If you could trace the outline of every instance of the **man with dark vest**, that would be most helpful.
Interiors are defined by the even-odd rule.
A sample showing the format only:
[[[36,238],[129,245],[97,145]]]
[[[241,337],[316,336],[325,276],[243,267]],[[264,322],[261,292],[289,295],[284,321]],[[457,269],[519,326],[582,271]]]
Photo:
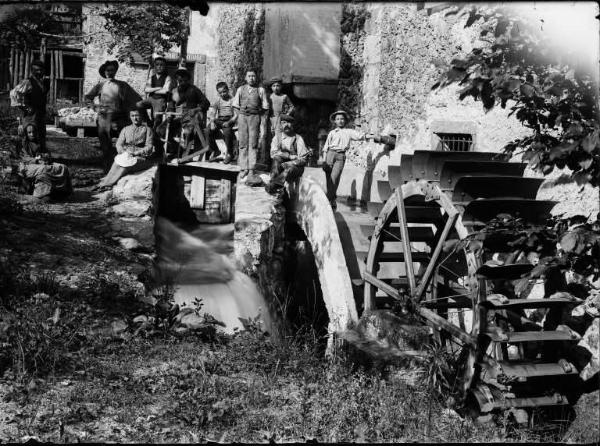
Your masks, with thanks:
[[[272,159],[271,170],[271,176],[269,184],[265,188],[269,194],[278,195],[282,193],[286,181],[288,182],[298,178],[303,174],[304,168],[312,152],[306,146],[303,138],[294,132],[294,118],[284,114],[279,116],[280,126],[280,132],[276,132],[271,142],[271,147],[270,154]]]
[[[99,75],[104,79],[99,82],[84,96],[87,102],[91,102],[97,97],[99,97],[99,102],[97,122],[98,136],[100,144],[104,157],[104,165],[106,172],[109,169],[117,152],[112,145],[112,134],[118,136],[122,128],[128,124],[128,115],[130,111],[136,109],[136,104],[142,99],[136,91],[127,83],[123,81],[115,79],[119,65],[117,61],[107,61],[99,67]]]
[[[238,141],[239,145],[238,164],[241,168],[241,174],[240,179],[247,177],[247,184],[254,186],[260,185],[262,182],[255,174],[261,125],[261,116],[266,114],[269,109],[268,98],[264,88],[258,86],[256,70],[248,70],[245,78],[246,84],[238,88],[233,100],[233,105],[238,111]]]
[[[166,66],[166,59],[162,57],[155,57],[153,65],[153,69],[151,74],[147,81],[144,92],[148,95],[147,99],[138,103],[138,108],[151,108],[154,121],[154,127],[155,129],[162,120],[161,116],[156,114],[166,110],[167,104],[171,90],[174,86],[172,77],[167,73]]]
[[[37,133],[37,138],[41,148],[45,150],[46,144],[46,108],[47,96],[49,89],[44,83],[43,77],[45,68],[44,63],[39,60],[34,60],[31,64],[31,76],[25,79],[10,92],[14,103],[18,105],[22,112],[22,122],[19,128],[19,133],[23,135],[23,131],[30,123],[35,126]]]

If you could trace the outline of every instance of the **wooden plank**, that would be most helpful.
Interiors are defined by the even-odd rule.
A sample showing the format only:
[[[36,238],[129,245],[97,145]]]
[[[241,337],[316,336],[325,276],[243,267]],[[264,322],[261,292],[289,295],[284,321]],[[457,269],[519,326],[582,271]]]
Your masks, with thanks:
[[[554,331],[523,331],[507,332],[499,330],[494,331],[490,331],[483,333],[495,342],[508,342],[512,343],[533,342],[556,341],[577,341],[580,339],[576,334],[558,330]]]
[[[497,309],[505,309],[509,308],[513,309],[538,308],[545,308],[557,306],[573,304],[577,305],[582,301],[579,299],[557,298],[525,299],[510,299],[506,300],[490,299],[485,301],[480,303],[481,306]]]
[[[221,183],[221,211],[222,219],[223,223],[229,223],[231,220],[231,181],[222,178]]]
[[[557,376],[578,375],[577,369],[573,366],[570,367],[570,371],[566,371],[559,363],[544,363],[540,364],[528,363],[511,363],[503,361],[498,361],[499,370],[495,367],[488,365],[484,367],[491,377],[495,379],[499,373],[512,377],[525,378],[551,376]]]
[[[402,187],[397,187],[394,192],[396,201],[400,232],[406,265],[407,276],[411,295],[414,294],[416,287],[416,280],[414,274],[414,268],[408,230],[406,213],[402,191]]]
[[[191,179],[190,192],[190,207],[193,209],[203,209],[205,204],[205,177],[193,175]]]

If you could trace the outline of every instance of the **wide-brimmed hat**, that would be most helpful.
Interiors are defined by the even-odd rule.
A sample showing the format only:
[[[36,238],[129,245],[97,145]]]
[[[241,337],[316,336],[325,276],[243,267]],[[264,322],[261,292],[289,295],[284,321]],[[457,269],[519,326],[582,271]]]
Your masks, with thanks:
[[[336,111],[330,115],[330,118],[329,118],[331,122],[334,122],[336,116],[340,114],[345,115],[343,116],[347,119],[345,120],[348,121],[350,120],[350,116],[346,111],[342,110],[338,110]]]
[[[116,66],[115,67],[115,69],[118,70],[119,66],[119,64],[117,60],[110,60],[112,61],[107,61],[102,64],[99,68],[99,74],[104,78],[106,78],[105,72],[107,67],[110,65]]]
[[[186,79],[191,79],[191,73],[185,68],[180,68],[175,71],[174,76],[180,76],[188,78]]]
[[[167,63],[167,62],[166,58],[165,58],[161,56],[158,56],[153,59],[153,64],[160,60],[161,61],[163,61],[166,65]]]
[[[280,114],[280,121],[286,121],[284,122],[294,123],[295,121],[294,117],[286,114],[282,114],[281,116]]]

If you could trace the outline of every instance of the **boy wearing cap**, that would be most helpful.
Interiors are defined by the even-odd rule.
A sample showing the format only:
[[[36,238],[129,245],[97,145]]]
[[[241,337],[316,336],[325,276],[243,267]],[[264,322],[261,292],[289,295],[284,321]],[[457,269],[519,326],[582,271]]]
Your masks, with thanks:
[[[247,70],[245,79],[247,83],[238,88],[233,100],[233,105],[238,111],[238,141],[239,145],[238,164],[241,168],[240,180],[248,176],[247,180],[248,184],[261,184],[261,180],[254,175],[257,160],[259,140],[261,133],[261,116],[265,116],[269,109],[269,105],[267,95],[264,88],[258,86],[257,74],[255,70]]]
[[[351,142],[365,140],[368,138],[373,138],[373,135],[368,135],[362,132],[349,128],[345,127],[349,119],[349,114],[342,110],[338,110],[330,116],[330,121],[336,126],[329,133],[322,149],[323,170],[325,171],[327,184],[327,196],[334,211],[337,206],[336,201],[337,191],[339,184],[346,157],[345,153],[350,147]]]
[[[136,109],[137,103],[142,99],[127,82],[114,79],[119,66],[117,60],[107,61],[99,67],[99,73],[104,80],[99,82],[84,96],[87,101],[91,102],[97,97],[99,97],[100,103],[97,120],[98,137],[102,151],[104,155],[104,166],[107,171],[111,164],[116,152],[112,145],[111,133],[119,133],[121,129],[127,125],[129,111]]]
[[[279,124],[280,116],[284,114],[291,116],[294,110],[294,106],[293,104],[287,95],[282,93],[282,79],[278,77],[275,77],[270,80],[272,94],[269,96],[271,107],[271,132],[273,136],[277,134],[282,130]]]
[[[294,118],[284,114],[280,116],[280,131],[276,133],[271,142],[271,147],[270,154],[272,159],[271,178],[269,183],[266,187],[267,192],[271,194],[277,194],[282,191],[286,180],[288,182],[301,176],[307,161],[311,153],[305,144],[303,138],[294,132]]]
[[[219,82],[216,86],[219,97],[216,102],[212,104],[210,108],[212,112],[209,117],[209,133],[214,152],[216,146],[215,137],[221,131],[227,150],[227,152],[223,160],[224,164],[229,164],[233,156],[233,144],[234,136],[233,127],[237,121],[238,115],[237,111],[233,106],[233,100],[230,94],[228,86],[225,82]]]
[[[153,70],[147,80],[144,92],[148,95],[146,100],[142,101],[138,104],[139,108],[151,108],[154,121],[154,129],[161,121],[161,117],[155,114],[165,111],[170,92],[173,87],[173,80],[166,70],[166,59],[162,57],[155,57],[153,65]]]

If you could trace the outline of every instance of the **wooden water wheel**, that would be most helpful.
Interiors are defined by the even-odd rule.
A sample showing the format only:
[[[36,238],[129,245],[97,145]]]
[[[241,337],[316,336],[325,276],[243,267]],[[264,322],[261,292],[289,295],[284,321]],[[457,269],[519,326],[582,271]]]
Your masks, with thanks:
[[[474,240],[490,221],[503,214],[513,216],[528,224],[543,224],[556,202],[535,199],[542,180],[523,177],[525,164],[498,161],[495,153],[473,152],[417,151],[412,155],[402,155],[400,166],[390,166],[388,182],[379,182],[379,194],[388,200],[384,203],[369,203],[369,211],[377,220],[371,236],[364,275],[364,313],[376,310],[390,300],[416,315],[433,328],[435,337],[459,362],[457,384],[463,401],[482,413],[511,408],[569,405],[570,394],[577,385],[580,373],[569,360],[568,352],[579,340],[578,335],[561,326],[561,311],[578,304],[577,299],[567,295],[557,297],[539,283],[515,290],[515,281],[522,281],[533,268],[535,259],[514,251],[501,236]],[[543,308],[547,315],[543,324],[535,320],[533,312]]]

